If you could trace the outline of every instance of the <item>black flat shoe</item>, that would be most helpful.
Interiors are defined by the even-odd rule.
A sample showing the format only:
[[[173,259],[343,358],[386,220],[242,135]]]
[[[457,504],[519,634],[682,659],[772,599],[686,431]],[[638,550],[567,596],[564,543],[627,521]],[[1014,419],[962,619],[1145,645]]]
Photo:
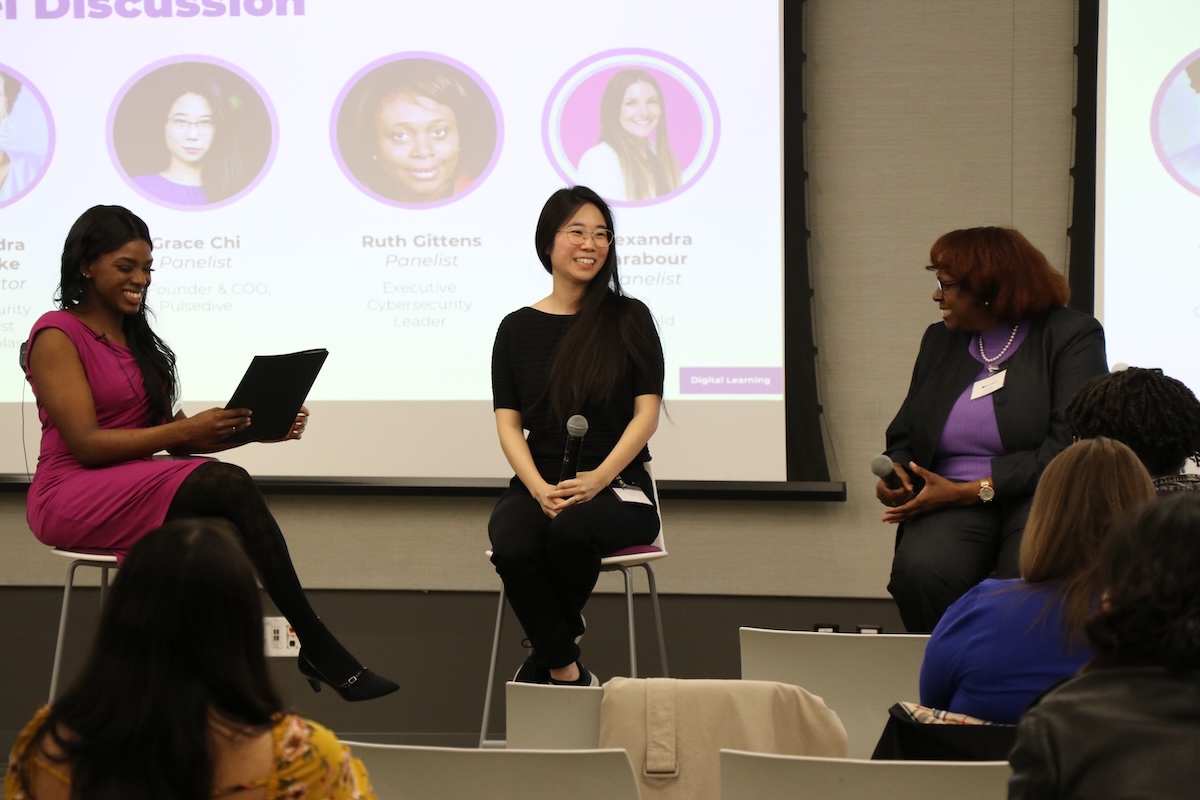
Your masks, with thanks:
[[[518,683],[549,684],[550,680],[549,669],[539,666],[535,661],[535,656],[531,653],[523,663],[514,676],[513,681]]]
[[[578,666],[580,675],[575,681],[561,681],[551,677],[549,681],[550,685],[555,686],[580,686],[587,687],[600,685],[599,679],[584,666],[580,662],[576,661]]]
[[[320,683],[329,684],[344,700],[352,702],[370,700],[390,694],[398,690],[399,686],[395,682],[376,674],[364,667],[343,682],[337,683],[326,677],[315,667],[302,650],[298,655],[298,669],[307,679],[314,692],[320,692]]]

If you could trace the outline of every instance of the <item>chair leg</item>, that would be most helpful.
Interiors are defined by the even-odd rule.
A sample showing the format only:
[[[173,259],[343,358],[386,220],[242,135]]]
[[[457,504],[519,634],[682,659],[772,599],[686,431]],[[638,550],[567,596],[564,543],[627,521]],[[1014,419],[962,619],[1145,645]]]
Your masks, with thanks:
[[[103,608],[106,602],[109,585],[109,574],[110,568],[104,565],[101,569],[100,596],[100,607]]]
[[[649,563],[643,565],[647,577],[652,608],[654,614],[659,647],[660,660],[663,677],[669,677],[669,672],[665,642],[664,631],[659,600],[654,573]]]
[[[621,571],[624,581],[627,606],[627,622],[629,638],[630,660],[630,678],[638,678],[634,610],[633,577],[629,568],[621,567]]]
[[[502,631],[506,597],[503,585],[501,585],[488,673],[487,684],[479,741],[479,747],[483,748],[489,745],[487,738],[498,657],[498,652]]]
[[[54,701],[56,694],[64,644],[69,610],[69,606],[75,572],[76,568],[83,562],[76,560],[68,566],[60,615],[60,620],[53,662],[48,704]]]

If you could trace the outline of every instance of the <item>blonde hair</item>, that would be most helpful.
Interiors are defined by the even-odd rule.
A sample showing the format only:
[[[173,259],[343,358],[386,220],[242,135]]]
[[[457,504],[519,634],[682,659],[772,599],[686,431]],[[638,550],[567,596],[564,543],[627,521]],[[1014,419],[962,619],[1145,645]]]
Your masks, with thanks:
[[[1081,641],[1084,624],[1094,611],[1099,592],[1098,559],[1099,550],[1113,522],[1126,512],[1154,500],[1156,496],[1150,476],[1134,452],[1124,444],[1104,436],[1074,443],[1056,456],[1045,469],[1036,489],[1022,541],[1019,560],[1021,576],[1028,583],[1060,582],[1064,625],[1072,640]]]

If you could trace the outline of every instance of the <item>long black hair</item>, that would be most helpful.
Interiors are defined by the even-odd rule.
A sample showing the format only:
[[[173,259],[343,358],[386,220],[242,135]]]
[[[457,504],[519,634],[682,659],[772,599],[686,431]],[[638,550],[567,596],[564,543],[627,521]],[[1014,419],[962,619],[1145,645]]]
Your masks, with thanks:
[[[97,800],[208,800],[212,793],[214,755],[209,745],[211,711],[248,733],[266,730],[283,706],[269,676],[262,645],[261,608],[254,571],[229,524],[222,520],[192,519],[170,522],[137,541],[124,561],[102,614],[91,653],[77,679],[52,708],[34,743],[48,737],[60,752],[72,775],[72,796]]]
[[[66,310],[74,309],[82,302],[86,288],[83,270],[104,255],[115,251],[132,241],[144,241],[153,247],[147,224],[134,213],[121,206],[94,206],[83,213],[72,226],[65,241],[62,255],[60,281],[55,300],[59,307]],[[151,406],[148,426],[171,420],[173,406],[178,393],[178,380],[175,354],[165,342],[154,333],[149,324],[146,303],[148,288],[137,313],[124,316],[122,327],[128,346],[135,356]]]
[[[657,338],[652,319],[642,303],[623,295],[620,284],[615,240],[609,247],[605,262],[586,288],[578,310],[558,346],[550,370],[547,392],[550,410],[562,420],[589,404],[610,399],[629,359],[644,374],[661,378],[664,368],[653,343]],[[557,233],[579,208],[587,204],[594,205],[601,213],[609,230],[616,232],[611,211],[602,198],[586,186],[576,186],[556,191],[545,203],[535,229],[535,244],[539,259],[548,273],[553,273],[550,255]]]

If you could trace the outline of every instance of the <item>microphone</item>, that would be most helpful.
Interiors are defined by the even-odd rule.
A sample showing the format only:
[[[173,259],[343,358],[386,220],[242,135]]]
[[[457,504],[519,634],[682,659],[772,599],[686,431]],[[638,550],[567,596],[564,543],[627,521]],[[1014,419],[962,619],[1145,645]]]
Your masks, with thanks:
[[[574,415],[568,419],[566,426],[568,435],[566,442],[559,482],[575,477],[577,473],[583,439],[589,428],[588,421],[581,415]]]
[[[893,490],[902,488],[903,484],[899,476],[895,471],[891,459],[884,455],[880,455],[873,458],[870,465],[871,472],[881,479],[882,479],[886,487]]]

